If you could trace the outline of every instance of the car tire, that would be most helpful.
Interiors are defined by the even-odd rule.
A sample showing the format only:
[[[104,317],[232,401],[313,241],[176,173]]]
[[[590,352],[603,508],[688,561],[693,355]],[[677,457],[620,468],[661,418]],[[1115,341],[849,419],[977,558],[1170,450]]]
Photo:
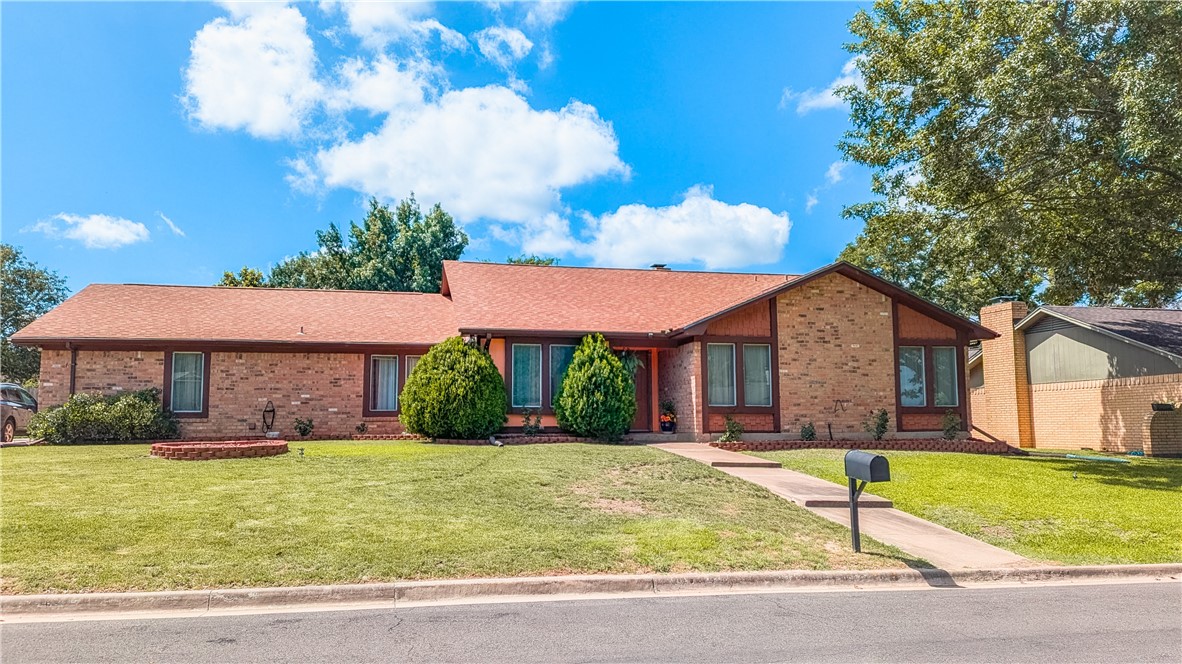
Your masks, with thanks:
[[[2,441],[6,443],[14,441],[16,428],[14,419],[10,417],[4,423],[2,435]]]

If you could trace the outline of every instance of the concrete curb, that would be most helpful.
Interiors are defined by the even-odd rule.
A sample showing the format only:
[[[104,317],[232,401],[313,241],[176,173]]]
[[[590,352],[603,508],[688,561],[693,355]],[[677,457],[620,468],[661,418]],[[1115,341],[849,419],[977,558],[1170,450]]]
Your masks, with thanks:
[[[17,595],[0,595],[0,613],[8,616],[161,611],[197,611],[248,608],[441,601],[498,597],[550,597],[567,595],[616,594],[658,595],[664,593],[743,591],[812,588],[854,588],[898,585],[952,587],[965,583],[1138,579],[1182,579],[1182,564],[1063,567],[1025,567],[954,571],[902,569],[855,571],[806,570],[632,575],[593,575],[417,581],[367,584],[148,592]]]

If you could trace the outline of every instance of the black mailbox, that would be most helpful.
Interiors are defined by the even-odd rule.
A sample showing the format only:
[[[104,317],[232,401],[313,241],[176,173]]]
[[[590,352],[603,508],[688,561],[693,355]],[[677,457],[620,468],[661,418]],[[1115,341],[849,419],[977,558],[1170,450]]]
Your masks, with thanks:
[[[858,500],[867,483],[890,481],[889,461],[883,456],[858,450],[852,450],[847,452],[844,458],[845,473],[848,478],[852,545],[855,552],[860,552],[860,533],[858,513]]]
[[[851,450],[844,456],[845,466],[845,473],[847,477],[866,482],[883,482],[890,481],[889,461],[883,456],[858,450]]]

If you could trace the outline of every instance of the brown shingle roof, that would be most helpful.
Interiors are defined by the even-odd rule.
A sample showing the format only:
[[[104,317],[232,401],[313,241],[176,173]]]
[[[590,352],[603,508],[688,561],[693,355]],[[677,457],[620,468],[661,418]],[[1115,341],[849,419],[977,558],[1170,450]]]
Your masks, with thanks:
[[[1045,306],[1040,308],[1054,312],[1066,317],[1097,328],[1182,357],[1182,310],[1129,308],[1123,307],[1091,307]]]
[[[446,290],[455,302],[459,328],[463,330],[518,330],[623,333],[655,333],[680,328],[794,279],[795,275],[730,273],[544,266],[528,266],[449,261],[444,266]]]
[[[13,336],[13,341],[50,340],[168,340],[308,343],[312,344],[367,343],[431,344],[458,333],[451,300],[439,294],[319,290],[99,284],[87,287]]]

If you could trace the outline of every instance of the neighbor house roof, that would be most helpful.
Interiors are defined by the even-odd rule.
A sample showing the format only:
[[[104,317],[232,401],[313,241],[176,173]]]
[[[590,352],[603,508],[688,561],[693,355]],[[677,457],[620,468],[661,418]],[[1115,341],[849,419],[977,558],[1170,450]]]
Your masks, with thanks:
[[[289,289],[95,284],[87,287],[13,336],[13,341],[33,345],[59,341],[97,341],[144,342],[156,341],[251,342],[310,344],[433,344],[457,333],[452,301],[440,294]]]
[[[732,273],[665,270],[531,266],[449,261],[445,263],[443,291],[455,301],[459,328],[464,331],[502,331],[599,332],[633,334],[661,333],[684,326],[795,279],[797,275]]]
[[[1182,310],[1113,307],[1041,306],[1015,325],[1015,329],[1025,329],[1043,317],[1049,315],[1161,352],[1182,358]]]

